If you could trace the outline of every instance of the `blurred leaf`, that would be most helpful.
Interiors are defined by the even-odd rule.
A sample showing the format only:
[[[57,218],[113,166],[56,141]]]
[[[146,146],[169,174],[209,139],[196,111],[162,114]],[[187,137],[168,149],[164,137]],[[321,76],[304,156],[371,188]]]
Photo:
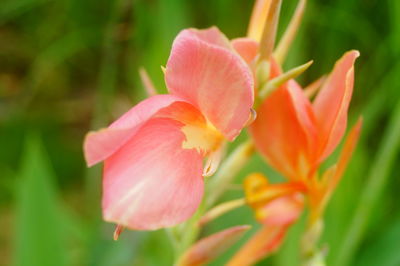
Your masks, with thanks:
[[[22,14],[27,11],[39,5],[45,4],[45,3],[49,1],[50,0],[7,0],[9,1],[4,1],[1,3],[0,14],[0,25],[8,20],[9,20],[17,16]]]
[[[53,182],[54,178],[49,168],[48,162],[37,138],[29,138],[26,144],[25,153],[23,157],[20,180],[16,197],[16,215],[14,257],[14,265],[21,266],[42,266],[67,265],[67,258],[66,249],[64,246],[64,235],[62,226],[64,223],[61,218],[62,214],[57,204],[57,197]]]
[[[355,266],[396,266],[400,265],[400,255],[399,251],[400,237],[400,220],[398,219],[395,223],[386,228],[376,239],[370,239],[369,243],[365,246],[355,264]]]
[[[378,151],[372,164],[371,165],[368,178],[363,188],[362,193],[353,217],[349,223],[348,229],[338,253],[336,255],[336,265],[349,265],[366,234],[369,225],[372,217],[375,215],[375,209],[379,204],[383,190],[387,183],[396,158],[399,152],[400,142],[400,103],[399,101],[396,107],[392,114]]]

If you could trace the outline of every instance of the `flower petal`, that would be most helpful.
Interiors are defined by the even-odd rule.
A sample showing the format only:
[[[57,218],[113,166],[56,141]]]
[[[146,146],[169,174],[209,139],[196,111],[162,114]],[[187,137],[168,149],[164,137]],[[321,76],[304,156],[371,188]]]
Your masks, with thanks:
[[[258,261],[274,252],[281,244],[283,240],[287,230],[287,226],[263,226],[249,241],[245,243],[234,256],[226,265],[229,266],[247,266],[254,265]]]
[[[268,226],[281,226],[290,225],[296,221],[300,215],[303,209],[304,203],[302,194],[297,193],[293,193],[293,194],[281,197],[274,200],[267,204],[262,208],[257,209],[256,213],[259,221]]]
[[[263,208],[275,200],[286,196],[295,194],[299,192],[303,192],[307,190],[306,186],[301,182],[290,182],[270,184],[269,185],[267,177],[260,173],[253,173],[246,177],[243,183],[245,195],[246,195],[246,201],[248,205],[255,209]]]
[[[194,149],[187,149],[181,148],[186,137],[181,130],[183,123],[167,118],[158,117],[149,119],[125,145],[105,161],[103,187],[103,215],[105,220],[117,223],[132,229],[143,230],[154,230],[159,228],[173,226],[188,219],[195,211],[200,203],[203,194],[202,161],[203,157]]]
[[[102,129],[94,132],[90,132],[86,135],[84,143],[84,153],[87,164],[91,166],[105,159],[114,153],[135,134],[140,127],[145,122],[160,109],[169,105],[176,101],[183,101],[180,99],[171,95],[158,95],[149,98],[141,102],[132,108],[109,126],[108,128]]]
[[[354,79],[354,63],[360,52],[352,50],[344,54],[344,56],[336,63],[332,72],[318,94],[313,104],[313,108],[315,112],[318,124],[318,128],[320,137],[319,144],[320,145],[319,152],[321,161],[331,154],[338,144],[343,136],[345,132],[347,124],[347,112],[352,95]]]
[[[361,132],[362,122],[362,118],[359,118],[357,122],[349,132],[344,144],[338,161],[336,170],[334,174],[330,180],[328,180],[327,187],[326,197],[329,198],[331,193],[333,192],[340,180],[343,175],[346,168],[350,160],[354,150],[355,149]]]
[[[236,38],[231,41],[233,47],[246,62],[248,64],[252,63],[252,62],[256,57],[258,53],[259,45],[257,42],[249,38]]]
[[[312,168],[313,156],[313,147],[315,146],[316,134],[315,123],[310,102],[305,96],[301,88],[293,82],[288,82],[282,86],[268,97],[257,110],[258,116],[256,120],[250,127],[250,132],[255,142],[256,146],[276,170],[280,171],[284,175],[288,178],[295,180],[307,177]],[[280,70],[277,70],[277,66],[273,66],[272,71],[272,76],[279,75]]]
[[[302,195],[297,193],[290,195],[281,197],[274,200],[267,204],[262,208],[256,209],[257,218],[264,226],[239,250],[227,265],[230,266],[241,266],[252,265],[259,260],[269,255],[278,249],[282,243],[289,227],[292,224],[298,219],[303,209],[303,199]],[[260,180],[260,185],[262,185],[262,181]]]
[[[184,253],[180,259],[178,263],[179,266],[197,266],[204,265],[210,262],[216,258],[224,252],[240,238],[246,230],[247,231],[251,226],[242,225],[244,226],[237,226],[229,228],[224,230],[202,239],[197,242]]]
[[[253,90],[253,77],[251,71],[242,58],[234,52],[229,43],[226,44],[226,37],[215,28],[211,28],[206,30],[185,30],[180,33],[175,40],[172,49],[167,65],[165,79],[170,92],[186,100],[198,108],[211,123],[227,138],[232,140],[238,135],[248,119],[254,99]]]

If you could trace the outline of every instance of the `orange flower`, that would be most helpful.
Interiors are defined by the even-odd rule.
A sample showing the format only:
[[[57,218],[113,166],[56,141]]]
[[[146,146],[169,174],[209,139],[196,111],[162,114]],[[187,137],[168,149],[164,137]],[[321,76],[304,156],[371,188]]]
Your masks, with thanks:
[[[304,91],[293,79],[286,83],[273,93],[263,102],[258,110],[258,118],[250,127],[250,131],[257,148],[270,164],[272,166],[292,182],[301,182],[306,185],[310,193],[321,189],[317,171],[322,161],[330,155],[340,142],[345,132],[347,125],[347,113],[353,89],[354,77],[354,61],[360,54],[356,51],[349,51],[336,63],[332,72],[327,78],[320,91],[312,103],[305,95]],[[277,64],[272,64],[271,73],[272,77],[279,75],[280,70]],[[350,154],[356,141],[357,137],[352,137],[348,145],[353,147],[345,151]],[[355,130],[358,134],[360,123]],[[343,157],[350,157],[347,153]]]
[[[260,174],[253,174],[246,178],[244,185],[246,194],[246,201],[255,211],[256,218],[263,226],[239,251],[230,262],[229,266],[242,265],[250,265],[278,249],[290,225],[296,221],[303,208],[303,195],[307,196],[311,211],[310,218],[310,227],[319,220],[330,197],[341,177],[356,145],[361,130],[361,118],[349,134],[337,163],[322,174],[322,179],[318,175],[318,169],[322,161],[330,155],[340,142],[345,132],[347,124],[347,112],[353,89],[354,73],[354,62],[360,53],[356,51],[349,51],[336,64],[333,70],[324,83],[319,93],[313,102],[307,98],[303,89],[293,80],[284,84],[264,100],[257,111],[258,115],[256,120],[250,127],[250,133],[259,151],[269,163],[273,167],[288,179],[288,183],[278,184],[269,184],[267,178]],[[278,65],[272,60],[271,78],[281,75],[281,71]]]

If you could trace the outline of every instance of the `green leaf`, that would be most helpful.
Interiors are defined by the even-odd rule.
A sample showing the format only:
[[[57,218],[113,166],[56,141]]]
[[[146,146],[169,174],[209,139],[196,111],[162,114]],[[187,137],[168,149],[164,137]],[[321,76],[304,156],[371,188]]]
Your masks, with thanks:
[[[66,249],[64,245],[63,225],[66,224],[62,220],[63,215],[58,207],[56,192],[53,182],[54,178],[49,168],[49,164],[37,138],[30,137],[27,142],[24,155],[23,157],[19,183],[17,188],[16,199],[15,245],[14,248],[14,265],[21,266],[42,266],[67,265],[67,258]]]
[[[400,232],[400,222],[399,218],[396,222],[387,228],[375,239],[369,239],[371,240],[369,244],[365,246],[355,264],[355,266],[373,266],[377,265],[386,266],[395,266],[400,265],[400,253],[398,252],[399,248]]]

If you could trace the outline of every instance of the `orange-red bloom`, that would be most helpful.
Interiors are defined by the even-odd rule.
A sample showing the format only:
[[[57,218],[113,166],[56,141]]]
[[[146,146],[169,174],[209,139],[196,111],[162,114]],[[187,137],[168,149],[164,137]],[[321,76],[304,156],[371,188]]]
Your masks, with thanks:
[[[353,90],[354,76],[354,61],[360,54],[356,51],[349,51],[337,62],[312,104],[301,88],[293,79],[283,85],[263,102],[258,110],[258,118],[250,127],[250,132],[258,149],[271,165],[286,177],[293,181],[306,180],[313,177],[321,162],[332,153],[344,135],[347,124],[347,112]],[[277,65],[272,66],[272,76],[278,76],[281,71]]]

